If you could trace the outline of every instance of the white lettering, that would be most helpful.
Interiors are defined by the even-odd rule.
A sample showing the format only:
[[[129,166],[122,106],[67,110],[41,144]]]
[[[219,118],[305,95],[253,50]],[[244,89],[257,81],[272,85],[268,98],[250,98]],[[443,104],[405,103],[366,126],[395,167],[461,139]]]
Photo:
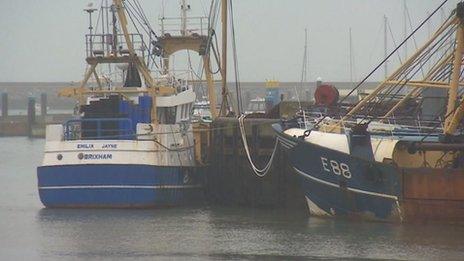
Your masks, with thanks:
[[[330,160],[326,158],[322,157],[321,156],[321,160],[322,166],[324,171],[332,173],[338,176],[342,176],[348,179],[351,179],[352,175],[352,174],[349,167],[346,163],[340,163],[335,160]]]
[[[321,157],[322,164],[323,168],[326,172],[331,172],[331,171],[328,167],[328,162],[327,158]]]
[[[350,179],[352,177],[349,166],[347,164],[343,163],[342,164],[341,162],[340,167],[342,171],[342,174],[345,178]]]

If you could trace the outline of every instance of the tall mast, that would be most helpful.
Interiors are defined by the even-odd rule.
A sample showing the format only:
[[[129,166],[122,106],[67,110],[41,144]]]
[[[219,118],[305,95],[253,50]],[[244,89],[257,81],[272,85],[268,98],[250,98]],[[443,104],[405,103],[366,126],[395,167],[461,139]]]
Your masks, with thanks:
[[[352,30],[350,26],[349,31],[349,61],[350,77],[350,81],[353,85],[353,58],[352,37]]]
[[[222,115],[226,114],[228,110],[228,101],[227,94],[228,96],[227,87],[227,52],[228,30],[228,0],[222,0],[221,4],[222,22],[222,58],[221,62],[222,88],[222,102],[221,111]]]
[[[387,33],[388,19],[386,15],[384,15],[384,58],[386,59],[388,56],[388,40]],[[386,60],[384,64],[384,78],[386,79],[388,76],[388,60]]]
[[[407,7],[406,0],[403,0],[403,17],[404,27],[403,29],[404,39],[406,39],[408,35],[407,23],[408,23]],[[405,62],[408,58],[408,44],[406,41],[404,44],[404,60]]]
[[[117,22],[116,9],[116,5],[114,4],[112,5],[111,5],[112,21],[113,40],[112,43],[112,51],[113,55],[117,55],[118,38],[117,27]]]
[[[301,84],[299,92],[303,91],[304,85],[307,81],[307,72],[308,56],[307,52],[308,52],[307,48],[308,44],[308,31],[306,27],[305,30],[305,40],[304,51],[302,68],[301,81],[300,85]]]

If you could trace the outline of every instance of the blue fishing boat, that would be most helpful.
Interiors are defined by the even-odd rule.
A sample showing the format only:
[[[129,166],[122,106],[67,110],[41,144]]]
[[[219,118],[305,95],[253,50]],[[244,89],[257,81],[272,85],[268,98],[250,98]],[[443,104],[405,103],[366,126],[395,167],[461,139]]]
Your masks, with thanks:
[[[87,70],[80,86],[76,88],[64,88],[58,95],[77,99],[79,113],[75,118],[62,124],[47,126],[43,164],[37,168],[38,188],[41,202],[47,207],[94,207],[131,208],[176,206],[189,203],[197,203],[203,199],[204,178],[197,160],[191,117],[196,96],[192,85],[186,80],[178,78],[170,71],[169,56],[174,52],[186,49],[199,52],[202,56],[209,55],[205,47],[209,37],[200,35],[201,31],[187,31],[187,4],[182,6],[181,30],[179,35],[162,31],[162,36],[157,36],[150,27],[145,30],[150,33],[150,41],[144,40],[144,34],[129,32],[128,21],[138,21],[132,16],[141,15],[138,19],[144,19],[143,10],[136,5],[129,5],[128,1],[114,0],[112,6],[102,6],[99,11],[100,23],[109,22],[111,27],[101,26],[102,30],[113,28],[109,31],[93,32],[92,13],[99,9],[86,8],[90,18],[90,32],[86,37]],[[163,68],[156,68],[158,57]],[[138,32],[143,31],[134,24]]]
[[[464,45],[464,3],[460,2],[451,15],[429,40],[397,70],[361,101],[353,106],[338,118],[333,117],[329,119],[284,121],[273,126],[281,145],[288,153],[291,166],[299,179],[306,198],[309,210],[312,215],[331,217],[344,217],[384,221],[407,222],[422,220],[429,221],[462,222],[464,215],[464,143],[462,122],[464,107],[462,101],[462,81]],[[399,118],[394,115],[411,99],[421,100],[418,113],[410,118]],[[438,90],[434,94],[434,103],[427,102],[430,90]],[[428,60],[436,62],[427,69],[423,66]],[[432,121],[426,112],[434,112]],[[427,19],[431,18],[439,9],[439,6]],[[385,111],[385,104],[392,104]],[[424,75],[417,74],[422,68]]]

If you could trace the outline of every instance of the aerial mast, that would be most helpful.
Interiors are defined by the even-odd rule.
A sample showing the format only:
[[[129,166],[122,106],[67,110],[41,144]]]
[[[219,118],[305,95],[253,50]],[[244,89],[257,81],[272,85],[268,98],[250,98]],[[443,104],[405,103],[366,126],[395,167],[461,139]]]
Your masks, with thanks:
[[[97,11],[99,9],[92,8],[92,3],[87,6],[89,7],[83,10],[89,14],[89,32],[90,50],[92,53],[92,43],[93,29],[92,16],[93,12]]]
[[[190,4],[189,6],[186,2],[186,0],[182,0],[181,5],[181,34],[182,36],[186,36],[187,34],[187,11],[191,10],[190,9]]]

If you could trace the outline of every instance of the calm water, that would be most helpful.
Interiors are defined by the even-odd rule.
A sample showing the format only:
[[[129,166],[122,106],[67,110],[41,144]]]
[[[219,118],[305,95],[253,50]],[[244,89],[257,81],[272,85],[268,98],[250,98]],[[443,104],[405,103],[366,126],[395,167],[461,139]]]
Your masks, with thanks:
[[[300,213],[277,211],[211,207],[155,210],[60,210],[42,209],[36,189],[35,167],[40,163],[44,140],[31,140],[24,138],[0,138],[0,256],[0,260],[75,260],[104,259],[113,260],[128,259],[167,260],[178,259],[184,260],[225,259],[241,260],[246,259],[267,259],[282,260],[311,258],[316,259],[358,259],[464,260],[464,226],[415,225],[401,225],[378,223],[368,223],[312,218]]]

